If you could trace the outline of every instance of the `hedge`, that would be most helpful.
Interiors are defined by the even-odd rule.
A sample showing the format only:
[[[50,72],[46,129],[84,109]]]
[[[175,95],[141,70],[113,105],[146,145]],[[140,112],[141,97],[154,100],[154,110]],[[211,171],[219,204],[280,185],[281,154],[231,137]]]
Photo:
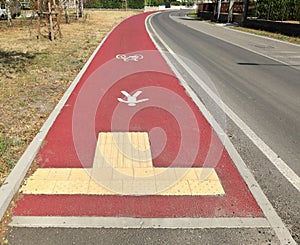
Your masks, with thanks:
[[[127,0],[127,7],[131,9],[143,9],[144,7],[144,0]]]
[[[123,7],[122,0],[86,0],[86,2],[84,6],[87,8],[98,8],[115,9],[120,9]],[[134,9],[140,9],[144,8],[144,0],[127,0],[127,8]]]
[[[276,21],[281,20],[299,20],[300,22],[300,0],[257,0],[256,5],[257,13],[257,17],[261,19],[272,20]]]

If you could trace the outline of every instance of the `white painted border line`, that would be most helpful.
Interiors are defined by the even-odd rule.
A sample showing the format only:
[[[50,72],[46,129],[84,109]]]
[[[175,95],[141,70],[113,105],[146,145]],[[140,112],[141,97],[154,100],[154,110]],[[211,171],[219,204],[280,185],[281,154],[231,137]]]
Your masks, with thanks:
[[[199,84],[202,88],[229,117],[235,122],[238,127],[240,127],[239,122],[242,122],[233,111],[222,102],[212,90],[190,69],[158,35],[151,23],[151,18],[158,13],[155,13],[145,20],[145,24],[150,37],[155,45],[171,68],[195,103],[218,135],[219,138],[223,138],[223,144],[230,156],[255,199],[262,210],[265,216],[278,237],[282,244],[296,244],[291,235],[267,198],[245,163],[226,134],[207,109],[174,66],[151,35],[147,23],[148,22],[153,32],[168,51],[177,61]],[[247,126],[250,131],[255,135],[255,133]],[[260,145],[255,144],[261,149]],[[242,126],[246,125],[244,122]],[[238,121],[234,120],[238,119]]]
[[[69,87],[59,102],[51,113],[46,121],[40,130],[27,148],[3,184],[0,189],[0,197],[1,195],[0,204],[0,220],[1,220],[14,196],[18,191],[21,184],[26,175],[26,174],[39,150],[41,145],[45,138],[48,132],[67,101],[69,97],[79,82],[81,78],[99,50],[108,37],[115,28],[123,22],[121,22],[112,29],[104,38],[92,54],[79,73]]]
[[[160,228],[169,229],[188,228],[190,229],[203,228],[270,228],[268,221],[264,218],[136,218],[114,217],[77,217],[45,216],[41,217],[37,216],[14,216],[10,226],[17,227],[37,227],[42,228],[49,227],[72,228],[149,228]]]

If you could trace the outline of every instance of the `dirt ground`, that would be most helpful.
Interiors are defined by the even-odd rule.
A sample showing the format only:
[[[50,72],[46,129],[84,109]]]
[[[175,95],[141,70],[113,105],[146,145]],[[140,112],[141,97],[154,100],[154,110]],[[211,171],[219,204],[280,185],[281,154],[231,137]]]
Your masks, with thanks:
[[[37,27],[36,20],[21,18],[13,20],[13,28],[7,28],[6,21],[0,21],[0,135],[0,186],[43,124],[68,87],[102,39],[114,26],[129,16],[139,13],[136,11],[85,11],[84,17],[76,21],[73,16],[70,24],[65,24],[63,17],[61,26],[62,34],[62,38],[57,37],[55,41],[48,41],[46,28],[42,27],[42,32],[45,36],[37,40]]]

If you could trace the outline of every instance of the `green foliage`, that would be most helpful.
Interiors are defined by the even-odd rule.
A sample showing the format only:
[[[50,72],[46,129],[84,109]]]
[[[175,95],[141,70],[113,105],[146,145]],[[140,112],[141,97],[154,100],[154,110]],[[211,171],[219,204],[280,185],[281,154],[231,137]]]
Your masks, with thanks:
[[[178,6],[193,6],[194,2],[192,1],[182,1],[184,2],[176,1],[171,1],[171,5]]]
[[[144,5],[145,1],[143,0],[127,0],[127,7],[131,9],[143,9],[144,7]]]
[[[277,20],[300,20],[300,0],[257,0],[256,6],[257,8],[257,17],[262,19]]]
[[[120,9],[123,7],[122,0],[87,0],[85,4],[85,7],[88,8],[97,8],[114,9]],[[127,8],[134,9],[140,9],[144,8],[144,0],[127,0]]]
[[[146,0],[145,3],[147,6],[155,6],[164,5],[166,1],[164,0]]]
[[[99,8],[116,9],[121,9],[122,7],[122,0],[87,0],[85,6],[87,8]]]
[[[171,5],[175,6],[179,6],[183,4],[179,1],[173,1],[172,0]]]

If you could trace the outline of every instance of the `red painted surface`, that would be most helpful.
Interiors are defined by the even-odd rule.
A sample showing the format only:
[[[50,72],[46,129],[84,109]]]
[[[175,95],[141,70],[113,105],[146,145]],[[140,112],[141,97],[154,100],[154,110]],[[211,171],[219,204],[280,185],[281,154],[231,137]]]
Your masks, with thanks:
[[[184,89],[154,46],[147,33],[144,24],[144,19],[149,14],[142,14],[130,18],[125,21],[114,30],[103,45],[86,71],[61,112],[47,136],[45,140],[45,144],[38,154],[40,167],[49,168],[74,168],[91,167],[98,133],[116,131],[122,132],[135,131],[149,132],[154,166],[159,167],[171,166],[215,167],[226,194],[222,196],[183,197],[149,196],[140,197],[128,196],[49,195],[25,195],[18,203],[14,211],[14,215],[49,216],[53,215],[72,216],[111,216],[134,217],[255,217],[263,216],[261,211],[235,167],[227,152],[223,148],[222,144],[215,134],[211,127],[192,100],[187,95]],[[118,102],[117,98],[122,97],[121,90],[131,93],[138,90],[144,91],[138,99],[149,98],[149,102],[144,102],[132,107]],[[145,58],[137,62],[125,62],[115,59],[116,54],[132,53],[142,53]],[[160,132],[152,133],[156,126],[164,130],[166,137],[165,147],[160,147],[164,138]]]

